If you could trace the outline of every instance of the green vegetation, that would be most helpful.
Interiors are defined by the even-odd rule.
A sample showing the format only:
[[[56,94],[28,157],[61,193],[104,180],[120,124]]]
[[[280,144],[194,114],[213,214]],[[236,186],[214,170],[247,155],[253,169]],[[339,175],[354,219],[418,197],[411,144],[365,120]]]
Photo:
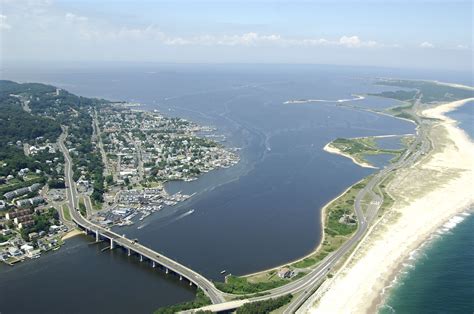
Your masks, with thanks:
[[[214,282],[215,286],[220,290],[224,292],[236,294],[249,294],[256,293],[267,290],[275,288],[283,285],[289,281],[283,279],[266,282],[251,283],[244,277],[240,277],[229,275],[226,279],[226,283],[218,282]]]
[[[414,89],[418,90],[422,95],[422,99],[424,103],[444,101],[451,101],[473,97],[474,97],[474,91],[467,89],[453,87],[446,85],[438,84],[435,82],[427,81],[405,80],[381,80],[377,82],[378,85],[393,86]],[[399,94],[403,91],[398,91],[394,92]]]
[[[269,313],[291,302],[293,296],[290,294],[280,297],[257,302],[248,303],[237,309],[236,313],[241,314],[252,314]]]
[[[367,184],[372,176],[369,176],[351,187],[344,193],[325,206],[324,235],[324,240],[316,252],[301,260],[291,264],[290,268],[303,269],[311,267],[323,260],[329,254],[337,250],[342,244],[346,242],[357,229],[357,222],[354,215],[354,203],[356,196]],[[274,270],[260,274],[254,275],[250,277],[239,277],[229,276],[226,284],[215,283],[218,288],[223,291],[236,294],[253,293],[277,287],[285,284],[289,281],[274,277]],[[292,279],[294,280],[303,276],[307,273],[301,271]]]
[[[56,178],[51,178],[47,183],[50,189],[63,189],[66,187],[65,184],[64,180],[62,178],[54,177]]]
[[[305,268],[310,267],[318,263],[326,257],[330,253],[338,249],[357,229],[357,221],[351,219],[354,214],[354,204],[355,198],[361,189],[363,189],[372,176],[370,176],[355,184],[343,194],[328,204],[325,210],[326,214],[324,223],[325,229],[324,228],[325,236],[324,240],[321,244],[321,247],[313,254],[291,265],[296,268]]]
[[[155,311],[154,310],[154,314],[171,314],[191,309],[198,308],[212,304],[211,300],[205,295],[203,291],[199,289],[196,294],[195,300],[191,301],[160,308]]]
[[[9,237],[5,236],[1,234],[0,235],[0,243],[1,243],[5,242],[9,240]]]
[[[81,197],[79,200],[79,208],[81,215],[85,217],[87,216],[87,212],[86,207],[84,201],[83,197],[82,199]]]
[[[26,140],[29,141],[41,137],[54,141],[59,135],[61,131],[59,123],[49,118],[34,115],[23,110],[21,100],[17,97],[11,96],[13,90],[19,91],[24,89],[18,88],[12,88],[12,86],[22,86],[11,81],[0,81],[0,128],[2,131],[0,135],[0,147],[4,148],[2,152],[7,150],[8,142],[13,144],[18,140],[22,141]],[[0,160],[4,160],[1,155]]]
[[[314,265],[318,263],[324,259],[329,253],[327,252],[319,252],[319,253],[311,255],[312,256],[302,259],[302,260],[295,263],[292,265],[296,268],[306,268]]]
[[[47,211],[41,214],[37,212],[33,215],[34,221],[34,225],[30,227],[21,229],[21,235],[23,239],[27,241],[29,240],[28,235],[33,232],[39,232],[43,231],[48,232],[50,227],[54,224],[59,226],[59,215],[56,209],[51,206]]]
[[[65,203],[62,207],[63,215],[64,219],[68,221],[72,221],[72,218],[70,212],[69,206],[66,204]]]
[[[0,80],[0,137],[0,176],[16,175],[20,169],[27,168],[31,171],[41,170],[43,184],[46,180],[51,188],[63,188],[65,183],[58,179],[63,176],[63,170],[53,165],[51,161],[64,162],[61,152],[49,153],[48,149],[39,151],[32,155],[24,154],[23,149],[26,144],[38,147],[56,142],[62,131],[60,126],[68,126],[68,136],[66,143],[71,152],[73,162],[74,180],[78,180],[82,173],[85,180],[91,180],[93,188],[92,199],[97,202],[103,202],[104,183],[102,158],[91,138],[93,133],[91,112],[94,107],[108,102],[103,100],[80,97],[50,85],[31,83],[20,84],[10,81]],[[6,187],[2,186],[0,193],[4,193],[9,190],[13,190],[15,186]]]
[[[387,113],[396,117],[410,120],[416,122],[417,122],[416,117],[412,112],[412,110],[414,106],[414,102],[409,102],[411,103],[406,103],[403,105],[390,108],[386,110]]]
[[[111,175],[107,175],[105,179],[106,179],[107,186],[108,185],[112,185],[114,183],[113,176]]]
[[[397,156],[404,152],[401,150],[383,149],[379,148],[373,137],[363,137],[361,138],[352,138],[348,139],[344,138],[338,138],[330,143],[330,146],[335,147],[343,153],[349,155],[354,158],[357,162],[369,164],[365,158],[366,155],[387,154],[391,154]]]
[[[29,186],[35,183],[44,183],[45,179],[42,177],[33,176],[35,177],[23,178],[16,178],[12,180],[7,184],[4,184],[0,186],[0,196],[3,196],[6,192]]]
[[[287,284],[291,280],[295,280],[300,278],[307,273],[299,273],[293,277],[289,280],[280,278],[276,276],[272,276],[271,280],[260,281],[258,282],[253,282],[249,281],[247,277],[239,277],[230,275],[226,277],[226,283],[218,282],[214,282],[215,286],[220,290],[224,292],[235,294],[252,294],[261,292],[275,288]]]
[[[416,96],[418,91],[414,90],[407,91],[401,90],[399,90],[394,92],[392,91],[385,91],[380,93],[372,94],[368,94],[371,96],[375,96],[395,99],[401,101],[406,101],[413,100]]]
[[[269,292],[259,292],[261,293],[250,294],[240,295],[234,298],[233,300],[242,300],[255,297],[259,297],[264,296],[270,294]]]

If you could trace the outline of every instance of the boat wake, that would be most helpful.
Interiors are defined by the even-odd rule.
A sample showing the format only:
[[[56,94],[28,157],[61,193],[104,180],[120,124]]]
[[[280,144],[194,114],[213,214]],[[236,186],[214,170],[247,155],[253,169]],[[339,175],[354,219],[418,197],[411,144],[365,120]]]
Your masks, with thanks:
[[[141,229],[147,226],[149,224],[147,223],[145,224],[143,224],[137,227],[137,229]]]
[[[175,221],[176,221],[185,217],[194,213],[195,210],[193,209],[190,210],[182,214],[177,217],[176,217]]]

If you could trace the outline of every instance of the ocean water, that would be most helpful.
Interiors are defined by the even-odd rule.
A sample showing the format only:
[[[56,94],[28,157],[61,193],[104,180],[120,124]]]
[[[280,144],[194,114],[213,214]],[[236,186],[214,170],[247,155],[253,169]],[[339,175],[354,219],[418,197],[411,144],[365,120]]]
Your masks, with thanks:
[[[458,121],[458,126],[464,130],[473,140],[474,138],[474,101],[471,101],[453,111],[448,114],[448,116]]]
[[[474,313],[474,213],[472,209],[466,213],[455,216],[448,222],[421,248],[413,253],[409,261],[397,278],[391,288],[384,304],[380,309],[379,314],[403,313]],[[457,120],[461,128],[473,139],[474,135],[474,102],[470,102],[448,114],[452,118]]]
[[[379,314],[400,313],[473,313],[474,307],[474,214],[469,213],[453,217],[424,247],[412,254],[411,259],[396,280],[388,298],[380,310]]]
[[[197,193],[194,197],[178,206],[166,208],[136,225],[119,229],[119,233],[132,237],[215,280],[223,280],[221,269],[233,274],[244,274],[286,263],[310,252],[320,241],[320,208],[346,188],[375,170],[357,167],[349,159],[322,151],[326,143],[338,137],[367,136],[414,133],[414,124],[405,121],[327,102],[292,105],[283,102],[294,99],[324,99],[329,101],[352,98],[352,94],[380,92],[388,88],[373,85],[374,77],[394,75],[384,70],[319,66],[191,66],[177,65],[155,66],[146,65],[123,67],[90,67],[63,69],[48,68],[20,71],[2,68],[2,79],[48,82],[80,95],[141,102],[146,109],[158,109],[166,115],[178,116],[216,127],[218,133],[226,136],[225,145],[239,148],[241,161],[237,166],[208,173],[191,183],[171,182],[165,187],[172,192]],[[38,272],[36,260],[13,268],[0,267],[0,313],[35,313],[35,307],[27,304],[38,304],[38,312],[59,312],[65,308],[77,313],[87,313],[89,309],[100,309],[100,313],[150,313],[153,308],[192,298],[193,290],[168,276],[117,251],[101,252],[82,237],[69,242],[75,250],[61,250],[54,255],[42,257],[38,262],[44,266]],[[392,106],[394,102],[369,98],[347,104],[360,107],[381,108]],[[409,71],[399,76],[433,79],[443,78]],[[37,292],[44,283],[52,283],[46,291],[56,299],[49,300]],[[28,295],[29,303],[23,302],[23,295]],[[136,302],[129,301],[137,294]]]

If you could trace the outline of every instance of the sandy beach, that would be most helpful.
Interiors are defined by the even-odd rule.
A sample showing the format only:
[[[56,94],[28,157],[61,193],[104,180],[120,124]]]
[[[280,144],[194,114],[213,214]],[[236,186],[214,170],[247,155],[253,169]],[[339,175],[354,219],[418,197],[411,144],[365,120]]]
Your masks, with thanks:
[[[369,164],[364,162],[360,162],[351,156],[332,146],[328,143],[323,148],[326,152],[343,156],[352,160],[352,162],[362,167],[369,168],[377,169],[377,167],[375,167]]]
[[[70,231],[65,234],[62,238],[62,240],[66,240],[81,234],[84,234],[84,232],[78,229],[74,229]]]
[[[331,280],[326,281],[316,295],[299,310],[303,312],[326,313],[374,313],[383,300],[382,292],[393,280],[410,254],[424,243],[432,234],[452,217],[464,211],[474,203],[474,194],[472,190],[474,183],[474,144],[463,131],[456,126],[457,122],[443,115],[473,99],[466,99],[442,105],[421,112],[424,116],[437,119],[429,132],[433,143],[433,150],[421,160],[408,169],[402,169],[388,186],[386,191],[396,200],[391,209],[387,210],[381,218],[355,250],[345,264]]]

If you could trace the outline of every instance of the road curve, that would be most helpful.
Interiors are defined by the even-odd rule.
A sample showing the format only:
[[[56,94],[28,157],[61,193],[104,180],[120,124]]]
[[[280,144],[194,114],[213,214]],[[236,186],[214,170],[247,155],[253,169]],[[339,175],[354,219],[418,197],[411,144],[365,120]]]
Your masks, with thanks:
[[[200,274],[177,262],[145,246],[98,225],[91,222],[82,216],[77,209],[78,200],[77,191],[72,175],[72,160],[64,143],[67,133],[67,129],[63,127],[63,132],[60,137],[59,141],[59,145],[64,155],[65,161],[65,175],[67,186],[67,194],[72,220],[79,226],[92,233],[98,233],[101,237],[106,238],[110,241],[111,247],[120,246],[133,252],[172,271],[193,283],[202,290],[210,298],[213,303],[221,303],[225,301],[223,293],[216,288],[213,283]]]
[[[340,261],[342,257],[355,247],[365,234],[370,224],[374,220],[383,201],[383,197],[375,193],[374,189],[384,180],[389,173],[412,163],[429,150],[430,144],[422,129],[418,127],[415,140],[397,162],[377,172],[360,192],[356,196],[354,208],[358,223],[358,228],[353,236],[348,240],[336,251],[326,257],[318,266],[305,276],[283,286],[268,290],[264,296],[251,297],[247,300],[251,302],[265,300],[289,294],[302,293],[293,299],[285,313],[294,313],[305,301],[318,284],[324,280],[329,271]],[[232,296],[217,289],[212,282],[196,272],[144,246],[93,223],[84,218],[77,210],[77,191],[72,175],[72,162],[64,142],[68,131],[64,127],[59,142],[65,158],[65,176],[68,187],[68,199],[71,210],[72,219],[80,226],[91,232],[97,232],[111,241],[165,267],[186,278],[203,290],[205,294],[209,296],[213,304],[219,304],[224,305],[225,296]],[[361,202],[368,194],[371,199],[365,212],[363,211]],[[420,127],[419,120],[417,123]]]

